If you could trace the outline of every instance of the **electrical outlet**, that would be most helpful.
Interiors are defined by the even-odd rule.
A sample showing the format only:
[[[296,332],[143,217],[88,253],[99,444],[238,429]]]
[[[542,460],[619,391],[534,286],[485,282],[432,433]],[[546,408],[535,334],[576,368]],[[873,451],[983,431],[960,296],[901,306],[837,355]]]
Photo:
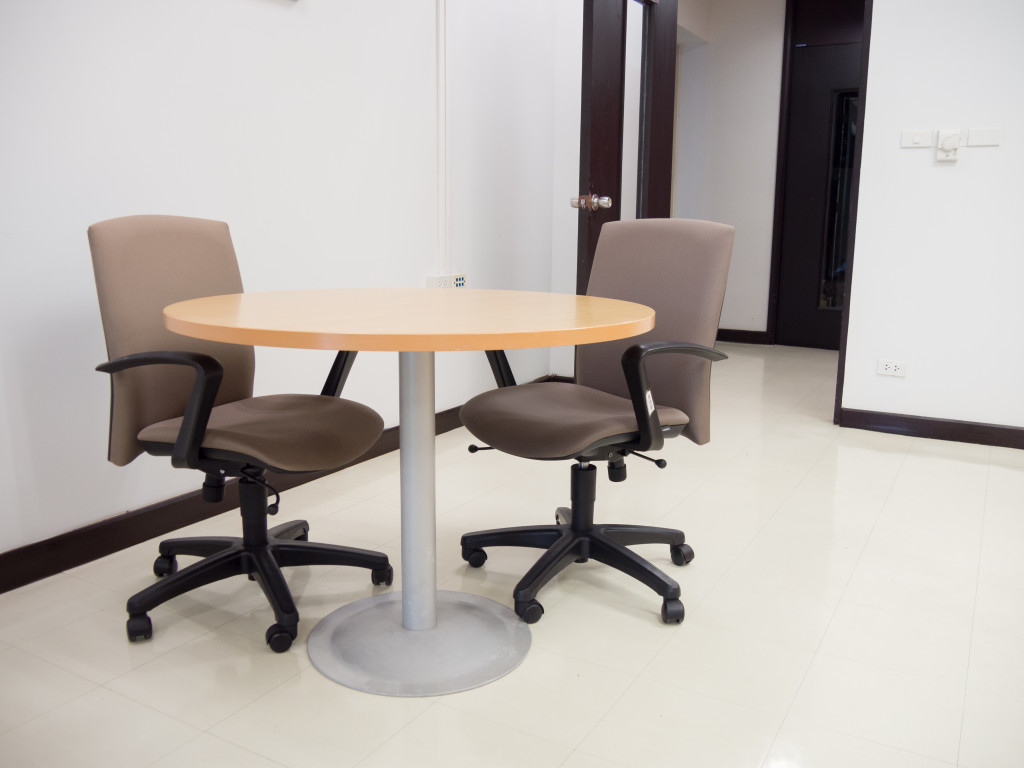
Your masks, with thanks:
[[[437,288],[464,288],[467,284],[467,279],[465,273],[454,273],[456,274],[426,275],[426,286]]]
[[[451,275],[426,275],[426,287],[441,288],[448,288],[452,287]]]
[[[877,361],[877,367],[876,372],[880,375],[884,375],[900,377],[906,377],[907,366],[905,362],[900,360],[879,358]]]

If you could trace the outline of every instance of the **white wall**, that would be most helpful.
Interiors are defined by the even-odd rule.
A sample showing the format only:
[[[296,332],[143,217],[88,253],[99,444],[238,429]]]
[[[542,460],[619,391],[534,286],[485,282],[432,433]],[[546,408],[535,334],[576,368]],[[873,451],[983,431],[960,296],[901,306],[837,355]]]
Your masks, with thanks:
[[[453,271],[466,273],[469,287],[574,292],[574,284],[553,286],[553,246],[559,248],[559,263],[575,268],[575,213],[567,202],[578,182],[580,42],[582,38],[582,0],[560,1],[556,10],[543,0],[499,4],[465,0],[447,0],[448,40],[447,64],[449,213],[451,224],[449,237],[450,261]],[[440,408],[459,405],[494,381],[483,357],[478,352],[440,356],[438,367]],[[546,349],[510,351],[509,359],[518,381],[528,381],[552,372],[551,353]],[[465,367],[455,369],[447,358],[461,359],[479,376],[466,380]],[[575,109],[565,90],[569,83],[575,96]],[[571,244],[566,241],[566,221],[571,224]],[[565,150],[572,151],[571,162],[566,162]]]
[[[1019,223],[1024,204],[1024,107],[1019,84],[1024,62],[1019,36],[1024,24],[1024,6],[1002,0],[979,0],[967,9],[951,0],[890,0],[875,2],[872,23],[859,204],[843,403],[848,408],[1024,427],[1024,400],[1019,396],[1024,375],[1024,352],[1017,333],[1024,325],[1024,304],[1016,293],[1024,283],[1024,254]],[[962,149],[957,164],[941,165],[929,149],[900,149],[901,128],[1002,127],[1002,146]],[[878,376],[874,371],[879,356],[907,361],[906,379]]]
[[[677,106],[675,140],[673,216],[716,220],[735,226],[736,238],[720,327],[729,329],[763,331],[767,328],[767,305],[770,274],[785,7],[785,0],[714,0],[708,4],[692,1],[681,6],[680,22],[691,20],[695,27],[681,37],[680,54],[677,59]]]
[[[420,285],[438,262],[435,5],[423,0],[394,0],[386,7],[355,0],[298,3],[287,0],[179,0],[173,4],[129,0],[40,0],[0,5],[0,251],[7,289],[0,305],[0,428],[0,478],[9,510],[0,533],[0,552],[195,489],[197,479],[149,456],[121,469],[105,463],[109,381],[92,368],[105,357],[85,232],[91,222],[134,213],[166,213],[222,219],[230,224],[247,290],[332,285]],[[460,105],[449,115],[454,262],[477,286],[546,289],[551,271],[551,168],[554,95],[550,74],[556,42],[547,26],[535,23],[546,5],[536,0],[481,16],[470,0],[449,1],[449,63],[491,75],[466,81],[453,74],[450,87]],[[259,349],[257,391],[319,391],[331,353]],[[363,353],[345,393],[378,409],[390,426],[397,422],[397,356]],[[451,408],[492,383],[483,356],[439,355],[437,409]],[[522,379],[548,372],[546,355],[526,352]],[[494,201],[504,189],[514,194],[514,209]]]
[[[710,35],[711,0],[678,0],[677,11],[677,26],[706,41]]]

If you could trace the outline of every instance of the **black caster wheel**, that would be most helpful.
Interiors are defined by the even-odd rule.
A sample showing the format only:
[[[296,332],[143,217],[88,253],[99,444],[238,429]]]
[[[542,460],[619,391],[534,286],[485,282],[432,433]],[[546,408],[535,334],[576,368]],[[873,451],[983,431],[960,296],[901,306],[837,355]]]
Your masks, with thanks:
[[[282,653],[288,650],[291,646],[293,641],[297,635],[297,630],[290,630],[278,624],[274,624],[268,628],[265,636],[268,646],[276,653]]]
[[[471,549],[463,547],[462,552],[462,557],[472,568],[480,568],[487,560],[487,553],[482,549]]]
[[[152,636],[152,623],[150,618],[145,613],[140,615],[130,616],[126,624],[127,636],[132,643],[138,640],[149,640]]]
[[[537,600],[533,600],[526,602],[516,601],[514,611],[526,624],[533,624],[539,621],[544,613],[543,607]]]
[[[680,566],[686,565],[694,559],[694,552],[692,548],[686,544],[675,546],[671,546],[670,551],[671,559],[675,565]]]
[[[156,576],[162,578],[168,576],[177,572],[178,568],[177,558],[172,555],[166,556],[161,555],[156,558],[153,565],[153,571]]]
[[[683,603],[677,599],[665,599],[662,604],[661,615],[663,623],[668,624],[677,624],[683,621],[685,614]]]
[[[371,570],[371,580],[374,586],[385,585],[390,586],[393,582],[393,577],[394,573],[393,568],[390,564],[383,568]]]

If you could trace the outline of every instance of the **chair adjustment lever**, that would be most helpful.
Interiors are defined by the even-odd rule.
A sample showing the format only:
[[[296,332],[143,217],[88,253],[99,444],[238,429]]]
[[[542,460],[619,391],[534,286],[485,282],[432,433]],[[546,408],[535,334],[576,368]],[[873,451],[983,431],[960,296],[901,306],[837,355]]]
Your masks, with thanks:
[[[629,454],[650,462],[654,464],[661,469],[667,467],[667,461],[663,459],[655,459],[635,451],[630,451]]]
[[[245,478],[264,487],[275,496],[274,502],[267,505],[267,514],[272,516],[278,513],[280,506],[280,494],[265,478],[262,471],[255,472],[244,469],[240,472]]]
[[[479,451],[494,450],[494,447],[484,446],[479,446],[471,443],[468,447],[468,451],[471,453],[475,453]]]

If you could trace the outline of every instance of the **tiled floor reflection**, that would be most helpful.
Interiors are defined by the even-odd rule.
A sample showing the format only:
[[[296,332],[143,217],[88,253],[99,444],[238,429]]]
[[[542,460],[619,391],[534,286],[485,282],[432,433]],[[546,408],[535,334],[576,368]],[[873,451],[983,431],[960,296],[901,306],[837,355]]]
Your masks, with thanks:
[[[324,567],[294,569],[288,574],[302,617],[299,639],[288,654],[272,654],[262,640],[272,617],[256,585],[241,578],[182,596],[153,612],[154,640],[131,645],[124,637],[123,599],[148,582],[156,543],[147,543],[0,597],[0,766],[292,766],[445,766],[785,768],[1009,768],[1024,764],[1024,476],[1024,452],[850,430],[831,424],[837,357],[825,351],[722,344],[731,359],[714,367],[713,441],[702,448],[678,439],[665,446],[666,471],[634,460],[626,484],[599,483],[598,518],[682,527],[697,554],[693,564],[678,570],[660,546],[640,549],[681,581],[687,620],[670,628],[659,623],[660,599],[646,588],[594,563],[574,567],[541,592],[547,615],[532,628],[534,646],[520,669],[482,689],[435,699],[395,699],[352,692],[322,677],[305,657],[305,640],[315,623],[340,605],[377,592],[364,572]],[[460,558],[458,538],[464,530],[548,521],[568,499],[568,464],[526,462],[493,452],[468,454],[469,435],[460,430],[438,437],[438,585],[511,603],[511,589],[537,553],[497,548],[482,570],[469,569]],[[281,518],[306,517],[315,539],[383,549],[392,556],[400,585],[398,457],[393,453],[284,494]],[[238,518],[233,512],[191,527],[190,532],[235,532]]]

